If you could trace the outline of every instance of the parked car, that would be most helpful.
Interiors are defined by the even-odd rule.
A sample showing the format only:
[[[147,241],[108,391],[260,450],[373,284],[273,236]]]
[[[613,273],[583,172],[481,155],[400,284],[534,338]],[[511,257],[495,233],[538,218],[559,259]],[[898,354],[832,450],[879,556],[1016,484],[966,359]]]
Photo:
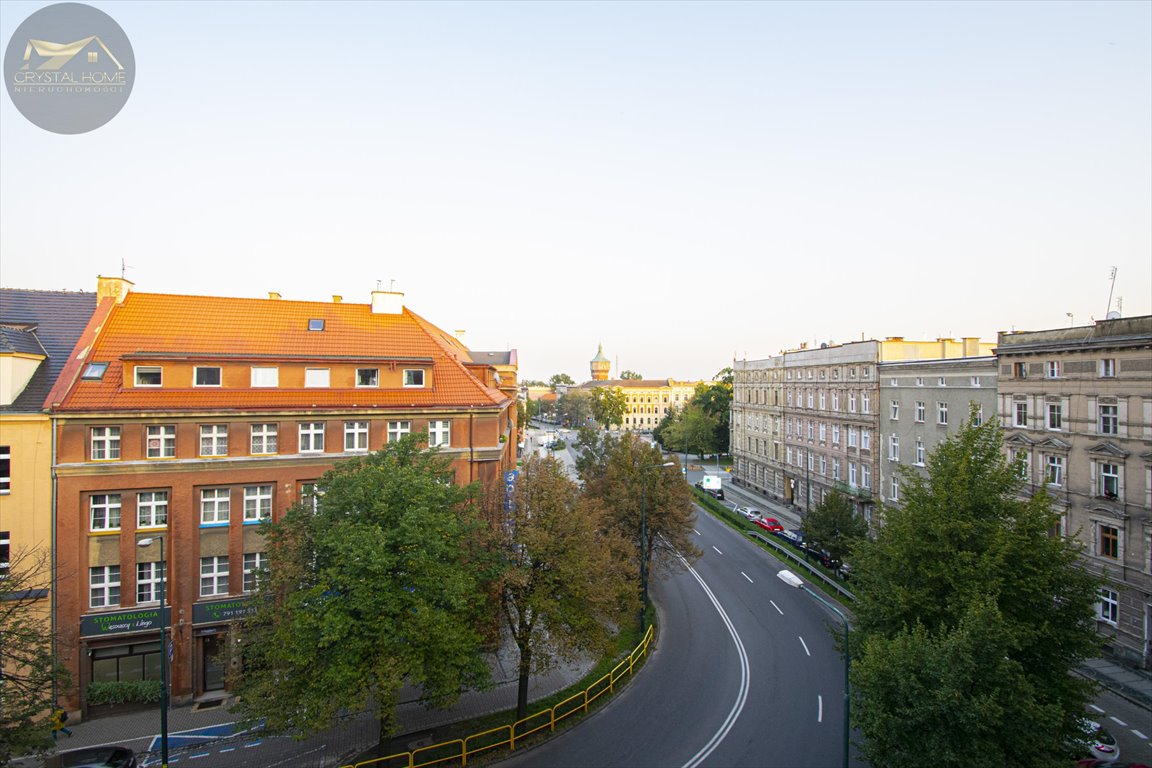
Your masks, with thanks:
[[[747,506],[743,507],[735,506],[735,511],[747,519],[754,522],[762,517],[763,515],[762,511],[754,507]]]
[[[784,527],[776,518],[761,517],[753,521],[755,524],[766,531],[774,533],[784,531]]]
[[[43,764],[43,768],[137,768],[138,764],[135,753],[128,747],[109,745],[72,750],[49,756]]]
[[[725,497],[722,488],[705,488],[702,482],[698,482],[694,484],[696,488],[718,500],[723,501]]]
[[[1080,721],[1084,732],[1083,742],[1087,748],[1092,758],[1109,762],[1118,761],[1120,754],[1120,749],[1114,737],[1102,726],[1098,722],[1085,718]]]
[[[801,549],[804,549],[804,538],[799,530],[789,529],[777,532],[778,536],[788,542]]]

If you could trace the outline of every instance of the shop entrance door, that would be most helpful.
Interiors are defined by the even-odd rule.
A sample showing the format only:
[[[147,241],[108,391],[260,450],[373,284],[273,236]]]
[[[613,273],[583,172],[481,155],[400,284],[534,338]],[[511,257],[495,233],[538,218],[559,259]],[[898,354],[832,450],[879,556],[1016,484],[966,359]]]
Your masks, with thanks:
[[[224,655],[225,651],[225,645],[222,641],[225,635],[218,634],[202,637],[202,650],[203,688],[204,692],[223,690],[225,686],[225,673],[226,667]]]

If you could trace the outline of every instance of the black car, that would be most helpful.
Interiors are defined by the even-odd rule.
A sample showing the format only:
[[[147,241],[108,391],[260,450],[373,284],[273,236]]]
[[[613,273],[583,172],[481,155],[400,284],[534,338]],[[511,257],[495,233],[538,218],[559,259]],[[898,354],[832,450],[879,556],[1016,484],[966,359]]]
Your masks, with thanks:
[[[49,756],[42,768],[137,768],[138,764],[135,753],[129,748],[118,746],[99,746],[68,751]]]

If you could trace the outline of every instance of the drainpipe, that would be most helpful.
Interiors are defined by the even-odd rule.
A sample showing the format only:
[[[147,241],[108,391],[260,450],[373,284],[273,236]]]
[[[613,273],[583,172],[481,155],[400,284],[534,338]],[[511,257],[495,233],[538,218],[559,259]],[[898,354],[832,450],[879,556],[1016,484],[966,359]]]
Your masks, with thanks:
[[[470,419],[469,438],[470,461],[469,464],[469,483],[474,482],[474,470],[475,466],[474,461],[474,412],[470,411],[469,415]]]
[[[51,635],[50,644],[53,663],[56,664],[57,654],[57,499],[57,487],[58,483],[57,462],[56,419],[50,415],[51,490],[50,497],[50,512],[51,516],[50,537],[50,545],[51,549],[50,558],[50,621]],[[52,675],[52,700],[54,709],[58,707],[57,673]]]

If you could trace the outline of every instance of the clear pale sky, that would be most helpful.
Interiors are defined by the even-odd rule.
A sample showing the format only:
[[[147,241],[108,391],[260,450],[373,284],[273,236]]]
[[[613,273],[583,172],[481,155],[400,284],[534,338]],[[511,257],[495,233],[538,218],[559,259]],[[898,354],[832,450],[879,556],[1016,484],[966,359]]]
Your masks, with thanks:
[[[83,135],[55,135],[29,124],[0,93],[0,286],[94,291],[96,276],[126,273],[139,291],[301,299],[367,302],[378,280],[406,293],[406,305],[446,330],[466,329],[473,349],[518,349],[522,379],[565,372],[582,382],[599,341],[609,359],[648,377],[705,378],[739,358],[763,358],[804,342],[975,335],[993,341],[998,330],[1077,326],[1106,315],[1112,265],[1124,316],[1152,313],[1152,2],[349,3],[90,2],[119,21],[134,46],[138,79],[125,109],[107,125]],[[0,36],[5,47],[19,23],[46,3],[0,3]]]

